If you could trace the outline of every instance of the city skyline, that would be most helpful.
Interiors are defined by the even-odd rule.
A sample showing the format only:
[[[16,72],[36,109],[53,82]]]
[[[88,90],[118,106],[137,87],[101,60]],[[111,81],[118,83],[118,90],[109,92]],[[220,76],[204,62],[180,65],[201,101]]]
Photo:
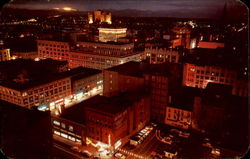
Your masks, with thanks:
[[[9,7],[29,9],[50,9],[57,8],[70,7],[76,9],[80,11],[88,11],[100,9],[105,10],[112,10],[116,11],[123,10],[134,10],[146,12],[139,15],[146,16],[174,17],[191,18],[218,18],[223,11],[225,4],[227,5],[227,9],[232,12],[229,12],[230,18],[234,19],[243,16],[244,9],[246,9],[244,3],[240,3],[239,1],[235,0],[222,0],[218,1],[214,0],[207,0],[203,1],[199,0],[170,0],[166,1],[160,0],[146,0],[148,1],[132,0],[126,1],[120,0],[116,1],[112,0],[102,1],[98,0],[90,1],[81,1],[77,0],[69,1],[65,0],[53,1],[26,1],[24,0],[16,1],[15,0],[7,5],[5,5]]]

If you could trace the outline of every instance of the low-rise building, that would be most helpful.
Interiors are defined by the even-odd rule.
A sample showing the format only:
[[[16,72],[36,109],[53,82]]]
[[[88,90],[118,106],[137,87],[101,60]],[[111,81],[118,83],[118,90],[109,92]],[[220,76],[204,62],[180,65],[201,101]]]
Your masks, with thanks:
[[[145,57],[144,52],[133,52],[134,45],[131,43],[117,43],[83,42],[77,42],[75,47],[71,49],[69,48],[73,47],[67,42],[62,42],[43,40],[38,40],[38,48],[39,58],[50,58],[63,61],[64,60],[68,61],[70,68],[74,68],[82,66],[85,67],[97,69],[101,70],[124,63],[131,61],[140,61],[146,58]]]
[[[33,79],[27,78],[20,74],[18,78],[14,79],[15,81],[3,81],[0,87],[0,99],[14,104],[28,108],[30,108],[33,106],[49,105],[52,101],[57,101],[53,103],[54,106],[58,104],[63,102],[63,98],[70,95],[71,93],[71,81],[70,77],[64,76],[65,77],[57,76],[49,76],[49,75],[44,78],[40,77]]]
[[[174,36],[172,41],[173,41],[172,47],[174,48],[178,46],[183,46],[184,48],[188,48],[189,50],[190,46],[190,43],[191,39],[190,41],[191,28],[188,26],[182,25],[184,26],[179,25],[181,26],[175,26],[172,30],[173,36]]]
[[[134,45],[133,43],[129,43],[113,42],[104,43],[102,42],[77,42],[76,44],[77,48],[75,49],[80,51],[87,52],[92,52],[95,54],[97,54],[107,56],[118,56],[116,57],[123,56],[133,54],[134,54],[133,49],[134,49]]]
[[[52,117],[53,131],[55,138],[60,136],[69,140],[76,143],[84,144],[101,145],[107,148],[117,148],[121,145],[126,143],[129,136],[133,135],[137,131],[141,129],[149,122],[150,116],[150,108],[149,95],[144,91],[141,90],[139,91],[122,93],[116,96],[112,97],[106,97],[98,95],[84,101],[64,110],[64,111],[60,116],[56,117]]]
[[[165,119],[166,111],[166,107],[169,101],[168,96],[172,94],[177,88],[181,86],[181,73],[182,71],[180,65],[175,63],[153,64],[142,63],[136,62],[130,62],[122,65],[117,66],[107,69],[103,71],[104,85],[104,90],[103,94],[106,96],[113,96],[120,92],[131,90],[139,88],[143,86],[147,88],[151,91],[151,120],[158,122],[164,123]]]
[[[92,90],[102,90],[103,86],[103,78],[102,71],[88,68],[80,68],[82,69],[81,73],[80,73],[76,75],[71,78],[72,86],[72,94],[78,95],[82,94],[87,93]]]
[[[197,88],[188,87],[184,87],[175,94],[171,96],[170,97],[170,103],[167,107],[166,113],[165,124],[180,128],[185,129],[187,129],[191,127],[193,117],[192,116],[193,112],[193,108],[195,104],[196,97],[200,96],[200,90]]]
[[[150,47],[152,48],[145,48],[146,59],[148,59],[150,63],[156,64],[161,63],[167,62],[178,63],[179,61],[179,53],[178,51],[173,49],[159,48],[154,48]]]
[[[238,74],[237,72],[238,66],[236,57],[232,54],[227,53],[223,48],[213,49],[202,49],[198,48],[200,49],[194,49],[184,58],[183,75],[183,85],[188,86],[201,88],[205,88],[209,82],[229,85],[233,85],[236,82]]]
[[[10,49],[1,49],[0,47],[0,62],[3,61],[7,61],[11,59],[10,54]]]
[[[12,54],[13,57],[14,55],[14,58],[30,59],[34,59],[38,58],[38,54],[37,51],[13,51]]]
[[[137,131],[141,129],[149,122],[150,116],[150,107],[149,96],[141,91],[134,92],[129,92],[117,95],[119,96],[109,97],[97,96],[90,99],[83,103],[86,107],[85,114],[86,118],[87,134],[89,138],[95,142],[100,141],[112,147],[117,148],[116,143],[120,141],[124,144],[127,140],[125,137],[133,134]]]
[[[0,99],[15,104],[25,107],[30,108],[34,106],[43,106],[49,108],[50,110],[57,109],[61,110],[65,104],[66,104],[75,97],[77,99],[82,97],[85,92],[90,96],[90,95],[102,93],[102,75],[101,71],[88,68],[82,68],[82,67],[69,70],[67,68],[67,62],[51,60],[51,59],[36,61],[19,59],[21,60],[6,61],[4,64],[0,65],[2,72],[1,79],[2,81],[0,87]],[[11,67],[5,67],[9,65]],[[16,72],[14,74],[11,72]]]
[[[225,68],[219,66],[203,65],[199,65],[190,63],[186,63],[184,64],[183,75],[183,85],[188,86],[201,88],[205,88],[209,82],[216,83],[231,85],[235,84],[234,83],[237,79],[237,72],[231,69]]]
[[[52,142],[51,127],[51,117],[49,112],[41,112],[37,110],[33,110],[27,109],[11,103],[0,100],[0,109],[1,109],[0,113],[1,129],[0,134],[1,138],[0,143],[1,151],[3,151],[6,156],[13,158],[21,158],[25,159],[32,158],[41,159],[48,158],[51,154],[51,150],[53,146]],[[2,158],[5,158],[2,154]]]
[[[69,62],[68,60],[70,55],[69,56],[70,48],[71,46],[69,42],[60,41],[44,40],[37,40],[37,42],[38,54],[39,58],[50,58],[52,59],[65,61],[67,60]]]
[[[52,133],[55,140],[57,139],[55,138],[59,136],[70,141],[74,143],[83,144],[83,146],[86,142],[86,126],[84,125],[84,121],[78,118],[77,119],[76,121],[74,117],[71,117],[75,115],[69,115],[65,113],[66,114],[62,114],[59,118],[58,116],[53,116],[51,117]]]

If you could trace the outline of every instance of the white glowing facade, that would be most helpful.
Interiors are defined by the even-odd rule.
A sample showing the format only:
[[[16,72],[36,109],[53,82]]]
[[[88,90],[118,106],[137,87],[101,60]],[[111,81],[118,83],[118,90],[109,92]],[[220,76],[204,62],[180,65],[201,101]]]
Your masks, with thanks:
[[[128,28],[98,28],[99,32],[99,41],[102,42],[106,42],[110,41],[117,42],[119,38],[121,38],[126,37],[127,29]]]

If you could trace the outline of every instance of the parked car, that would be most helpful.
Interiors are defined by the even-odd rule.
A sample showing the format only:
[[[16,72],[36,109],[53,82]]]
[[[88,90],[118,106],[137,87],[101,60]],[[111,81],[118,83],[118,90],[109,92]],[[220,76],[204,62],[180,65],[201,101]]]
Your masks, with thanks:
[[[156,124],[152,122],[151,121],[151,125],[154,127],[158,126],[156,125],[158,124]]]
[[[202,145],[202,146],[210,148],[212,148],[212,146],[210,142],[210,139],[206,138],[204,138]]]
[[[90,158],[92,155],[89,151],[85,150],[83,150],[82,152],[81,150],[81,155],[86,158]]]
[[[81,152],[81,150],[78,146],[75,146],[71,147],[71,151],[72,150],[76,152]]]
[[[116,152],[114,156],[117,158],[122,159],[126,159],[126,156],[123,154],[119,152],[117,152],[117,154]]]
[[[167,136],[169,137],[164,137],[165,144],[166,143],[171,145],[173,141],[171,137]]]
[[[211,152],[213,155],[220,156],[220,149],[216,148],[212,148],[212,151]]]
[[[179,134],[180,137],[188,138],[190,135],[190,133],[180,131]]]

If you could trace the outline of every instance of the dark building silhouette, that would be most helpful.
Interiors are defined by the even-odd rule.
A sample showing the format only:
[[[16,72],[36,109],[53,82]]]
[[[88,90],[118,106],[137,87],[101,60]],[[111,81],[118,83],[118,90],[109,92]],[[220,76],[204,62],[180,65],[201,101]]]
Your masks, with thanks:
[[[50,112],[40,112],[36,110],[32,110],[21,107],[4,101],[0,101],[0,146],[1,150],[5,153],[5,155],[11,158],[26,159],[46,159],[51,158],[51,148],[52,144],[50,120]]]

